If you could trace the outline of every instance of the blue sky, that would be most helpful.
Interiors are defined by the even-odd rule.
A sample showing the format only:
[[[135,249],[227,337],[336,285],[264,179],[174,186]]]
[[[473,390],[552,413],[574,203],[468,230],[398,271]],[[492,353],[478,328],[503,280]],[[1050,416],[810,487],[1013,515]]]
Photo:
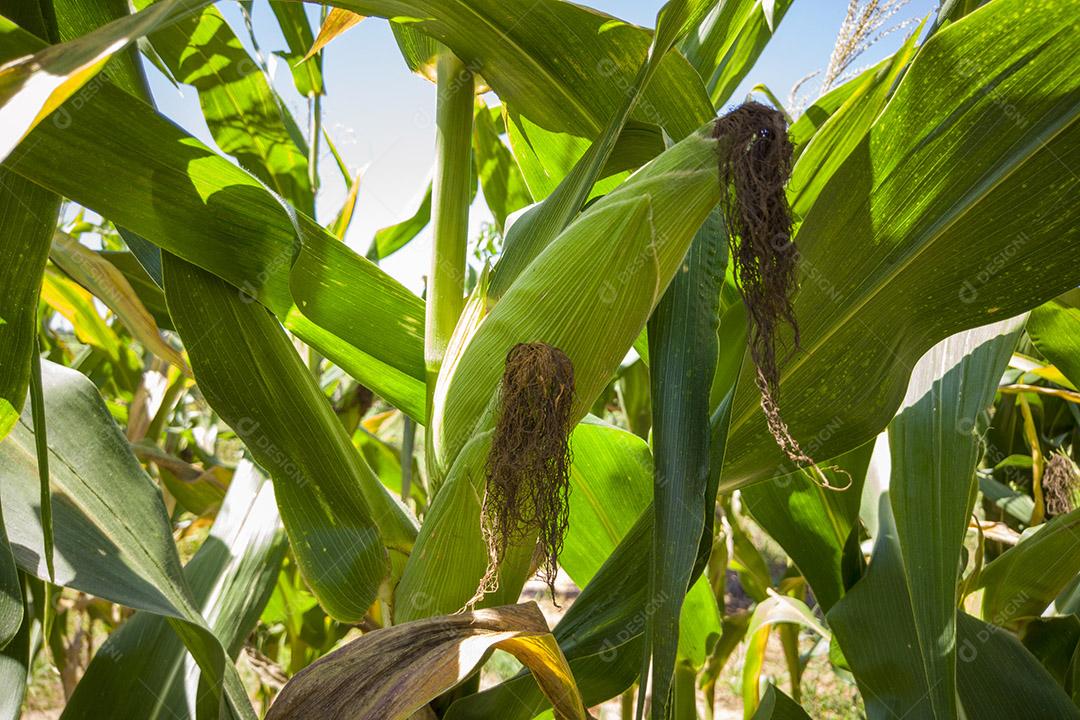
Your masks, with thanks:
[[[352,171],[365,168],[357,209],[346,242],[358,252],[365,253],[375,230],[411,215],[427,182],[434,157],[434,85],[408,72],[385,21],[370,17],[327,47],[324,70],[328,93],[323,102],[325,125]],[[827,65],[837,31],[843,19],[848,0],[796,0],[747,80],[733,97],[740,100],[757,82],[767,84],[784,101],[794,81]],[[212,147],[193,88],[176,89],[148,66],[154,94],[162,112]],[[383,268],[417,293],[427,270],[430,241],[429,230],[406,248],[384,261]],[[583,3],[639,25],[652,26],[663,0],[587,0]],[[330,155],[324,153],[320,161],[323,186],[317,206],[320,220],[332,218],[344,198],[344,185]],[[253,23],[264,54],[285,46],[267,3],[256,3]],[[279,62],[273,67],[275,83],[303,127],[306,123],[306,104],[293,89],[287,66]],[[866,66],[894,51],[905,33],[896,33],[883,39],[858,62]],[[936,0],[912,0],[896,19],[924,17],[936,8]],[[245,44],[248,38],[235,3],[225,2],[219,6]],[[471,212],[471,236],[490,216],[480,195]],[[318,7],[309,5],[309,14],[317,25]],[[817,89],[812,81],[807,89]]]

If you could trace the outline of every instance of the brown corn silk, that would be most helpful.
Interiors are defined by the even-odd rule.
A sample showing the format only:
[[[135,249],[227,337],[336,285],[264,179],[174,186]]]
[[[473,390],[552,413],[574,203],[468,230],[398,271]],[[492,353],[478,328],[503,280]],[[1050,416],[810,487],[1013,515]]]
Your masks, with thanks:
[[[496,423],[486,469],[487,475],[481,515],[481,524],[489,555],[488,569],[470,606],[498,587],[498,570],[509,547],[538,534],[538,568],[553,594],[559,554],[568,526],[571,412],[574,399],[574,369],[569,357],[559,349],[541,342],[516,344],[508,353],[501,383]]]
[[[1077,470],[1068,456],[1061,452],[1054,452],[1044,470],[1042,481],[1044,492],[1046,511],[1053,516],[1066,514],[1075,508],[1077,495],[1080,494],[1080,478],[1077,474]]]
[[[720,158],[721,202],[735,269],[736,282],[750,319],[749,349],[756,368],[756,381],[769,431],[790,461],[799,466],[813,466],[814,462],[801,448],[781,417],[779,372],[777,361],[778,328],[785,323],[792,328],[794,349],[799,347],[799,329],[792,305],[792,297],[796,289],[798,252],[792,240],[792,218],[784,188],[791,174],[793,146],[790,141],[784,116],[776,110],[758,102],[747,102],[716,120],[713,136],[729,140]]]

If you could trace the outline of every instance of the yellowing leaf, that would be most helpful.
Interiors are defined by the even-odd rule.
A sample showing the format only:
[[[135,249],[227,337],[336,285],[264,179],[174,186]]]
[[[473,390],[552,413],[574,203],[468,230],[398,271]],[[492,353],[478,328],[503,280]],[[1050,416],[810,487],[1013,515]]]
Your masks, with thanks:
[[[175,366],[190,377],[191,373],[181,354],[163,339],[153,317],[143,304],[123,273],[107,260],[84,246],[64,232],[57,232],[54,236],[50,255],[54,262],[81,286],[98,298],[114,312],[136,339],[157,356]]]
[[[304,59],[306,61],[322,50],[328,43],[363,20],[366,17],[340,8],[333,8],[327,16],[313,44]]]
[[[361,184],[362,173],[358,173],[355,178],[349,185],[347,195],[337,216],[332,223],[328,226],[328,230],[332,233],[340,240],[344,242],[345,235],[351,223],[358,197],[358,194]]]
[[[120,341],[115,332],[98,313],[90,294],[77,284],[69,280],[53,269],[48,267],[45,274],[41,294],[42,299],[71,323],[80,342],[97,347],[104,351],[114,360],[118,360],[120,356]]]

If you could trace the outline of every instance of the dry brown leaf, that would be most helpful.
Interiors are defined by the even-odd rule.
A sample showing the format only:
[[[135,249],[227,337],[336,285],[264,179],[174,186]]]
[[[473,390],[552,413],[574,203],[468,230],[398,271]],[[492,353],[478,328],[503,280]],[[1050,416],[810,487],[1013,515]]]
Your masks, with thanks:
[[[556,720],[584,720],[586,716],[583,703],[566,661],[535,602],[420,620],[374,631],[324,657],[297,673],[286,685],[266,715],[267,720],[320,717],[342,720],[396,720],[408,718],[431,700],[467,678],[492,649],[501,649],[511,654],[530,669],[553,706]]]

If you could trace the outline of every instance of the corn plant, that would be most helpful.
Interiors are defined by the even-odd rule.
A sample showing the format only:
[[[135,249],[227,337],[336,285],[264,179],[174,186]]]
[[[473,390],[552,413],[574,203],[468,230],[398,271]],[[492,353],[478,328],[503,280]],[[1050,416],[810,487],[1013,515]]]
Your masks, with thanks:
[[[711,718],[724,672],[740,660],[738,692],[745,718],[809,718],[801,702],[808,665],[824,664],[856,688],[866,717],[1080,717],[1080,555],[1077,551],[1080,357],[1077,174],[1080,149],[1076,5],[1069,0],[946,2],[880,63],[845,78],[831,64],[827,90],[796,119],[765,89],[767,104],[735,97],[793,0],[668,0],[650,31],[563,0],[333,0],[316,29],[299,1],[271,0],[292,79],[309,115],[294,118],[264,66],[210,0],[0,0],[0,245],[0,636],[3,716],[18,717],[34,667],[51,666],[63,681],[65,718],[587,718],[618,698],[624,718]],[[361,188],[322,125],[322,55],[349,41],[348,27],[388,20],[408,68],[435,83],[436,157],[431,182],[412,217],[378,232],[363,255],[343,243]],[[206,146],[157,112],[143,63],[194,89],[216,148]],[[378,265],[430,225],[433,241],[425,298],[415,296]],[[325,145],[348,190],[335,218],[315,218]],[[470,258],[469,216],[478,191],[496,220],[485,248]],[[779,637],[789,688],[768,681],[766,649]],[[535,604],[534,575],[560,608],[553,626]],[[730,572],[748,604],[724,602]],[[555,585],[565,575],[581,593],[568,598]]]

